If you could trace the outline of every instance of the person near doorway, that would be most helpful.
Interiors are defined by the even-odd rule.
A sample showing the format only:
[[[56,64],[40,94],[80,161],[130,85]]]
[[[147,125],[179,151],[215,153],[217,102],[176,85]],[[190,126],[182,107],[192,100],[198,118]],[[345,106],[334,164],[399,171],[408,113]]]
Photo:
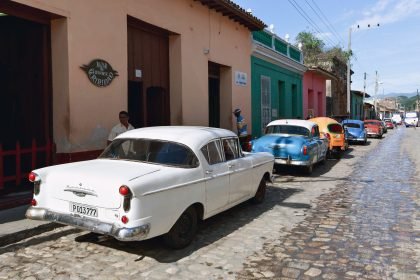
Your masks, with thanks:
[[[128,122],[129,120],[129,116],[128,112],[124,111],[120,111],[122,112],[119,112],[119,120],[120,122],[112,128],[110,134],[109,133],[107,144],[110,144],[115,137],[124,132],[134,129],[134,127]]]
[[[237,132],[240,142],[241,145],[243,150],[247,150],[245,148],[246,145],[244,144],[250,141],[249,140],[247,129],[247,124],[244,118],[241,114],[241,110],[238,108],[234,110],[233,114],[234,114],[236,118]]]

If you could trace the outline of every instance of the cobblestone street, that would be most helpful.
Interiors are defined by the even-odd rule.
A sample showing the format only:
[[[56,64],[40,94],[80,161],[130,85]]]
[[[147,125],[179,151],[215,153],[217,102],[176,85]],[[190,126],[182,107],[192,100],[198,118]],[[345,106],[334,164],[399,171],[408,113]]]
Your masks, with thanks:
[[[239,278],[244,279],[264,278],[319,279],[419,279],[419,212],[418,198],[419,184],[414,163],[407,158],[418,153],[418,148],[414,149],[415,144],[404,145],[404,150],[399,150],[404,137],[417,137],[413,130],[404,129],[399,131],[380,144],[367,155],[354,170],[349,179],[330,193],[325,194],[320,197],[318,206],[310,212],[303,222],[293,229],[279,245],[265,244],[264,249],[250,258]]]
[[[203,222],[200,227],[196,240],[186,249],[174,251],[165,248],[160,238],[142,242],[119,242],[113,239],[102,238],[67,226],[0,248],[0,279],[209,279],[419,279],[420,270],[419,201],[420,147],[418,143],[420,130],[401,128],[390,132],[381,140],[371,138],[367,146],[354,145],[338,160],[330,160],[324,165],[317,166],[311,176],[303,176],[300,171],[280,170],[274,184],[268,188],[266,202],[257,206],[245,203]]]

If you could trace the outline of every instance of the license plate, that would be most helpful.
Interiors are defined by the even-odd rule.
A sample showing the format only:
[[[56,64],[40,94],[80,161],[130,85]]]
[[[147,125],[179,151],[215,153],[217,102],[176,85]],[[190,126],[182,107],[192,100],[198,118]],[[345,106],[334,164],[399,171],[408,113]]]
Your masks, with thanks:
[[[92,217],[97,217],[98,215],[98,209],[95,207],[93,207],[86,205],[71,203],[70,204],[70,212],[79,214]]]

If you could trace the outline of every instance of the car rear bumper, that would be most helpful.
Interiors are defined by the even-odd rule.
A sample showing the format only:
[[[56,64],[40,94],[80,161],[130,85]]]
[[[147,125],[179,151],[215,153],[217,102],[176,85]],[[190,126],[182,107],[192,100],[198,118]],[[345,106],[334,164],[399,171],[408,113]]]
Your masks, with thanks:
[[[308,166],[310,165],[310,161],[303,161],[293,160],[290,158],[285,159],[283,158],[275,158],[275,162],[276,164],[289,165],[304,166]]]
[[[26,217],[30,219],[49,221],[72,226],[85,230],[101,234],[112,236],[117,239],[123,241],[136,241],[145,239],[150,231],[150,223],[135,227],[131,228],[121,227],[115,224],[107,223],[98,220],[80,216],[76,216],[68,214],[57,213],[44,208],[40,208],[30,207],[26,212]]]
[[[358,137],[354,137],[352,138],[348,138],[348,141],[353,142],[365,142],[367,139],[365,137],[361,137],[357,138]]]

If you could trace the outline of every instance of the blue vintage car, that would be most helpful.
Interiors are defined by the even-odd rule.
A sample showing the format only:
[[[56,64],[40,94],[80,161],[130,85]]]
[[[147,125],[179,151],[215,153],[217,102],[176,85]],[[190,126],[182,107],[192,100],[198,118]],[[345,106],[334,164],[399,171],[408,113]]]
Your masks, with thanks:
[[[251,152],[268,152],[274,155],[275,159],[275,164],[288,165],[304,166],[308,174],[312,173],[313,165],[318,162],[325,162],[328,148],[328,139],[321,139],[318,125],[312,122],[304,120],[289,119],[270,121],[265,130],[265,135],[257,139],[252,141],[252,148]]]
[[[367,140],[367,134],[364,126],[364,122],[359,120],[349,119],[347,119],[342,121],[343,126],[346,131],[346,136],[348,141],[351,142],[355,142],[359,143],[366,144]]]

